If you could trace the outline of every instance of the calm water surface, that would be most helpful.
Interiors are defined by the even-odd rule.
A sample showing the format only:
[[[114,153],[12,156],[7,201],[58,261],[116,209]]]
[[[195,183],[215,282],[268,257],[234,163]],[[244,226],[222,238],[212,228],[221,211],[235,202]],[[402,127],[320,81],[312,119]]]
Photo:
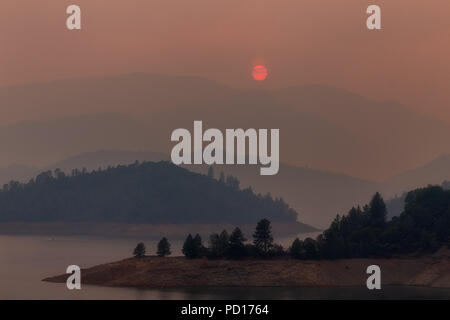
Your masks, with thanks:
[[[430,299],[450,299],[450,289],[436,289],[416,287],[386,287],[379,291],[373,292],[363,288],[212,288],[190,289],[147,290],[128,288],[112,288],[93,286],[83,286],[81,290],[68,291],[65,284],[57,284],[42,282],[43,278],[50,276],[65,273],[67,265],[76,264],[84,268],[129,257],[139,239],[98,238],[94,237],[56,237],[52,238],[44,236],[0,236],[0,299],[417,299],[421,298]],[[144,242],[152,255],[156,249],[156,242],[148,240]],[[181,242],[172,242],[172,250],[173,254],[180,254]],[[292,238],[278,239],[284,246],[291,242]]]

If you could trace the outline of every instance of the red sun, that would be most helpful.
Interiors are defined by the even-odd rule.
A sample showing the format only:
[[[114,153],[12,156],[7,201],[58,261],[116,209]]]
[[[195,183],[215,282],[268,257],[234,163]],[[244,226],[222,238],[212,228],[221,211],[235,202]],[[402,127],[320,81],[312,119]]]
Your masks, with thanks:
[[[253,78],[257,81],[261,81],[265,80],[268,74],[267,68],[265,66],[261,65],[257,65],[253,67],[252,74]]]

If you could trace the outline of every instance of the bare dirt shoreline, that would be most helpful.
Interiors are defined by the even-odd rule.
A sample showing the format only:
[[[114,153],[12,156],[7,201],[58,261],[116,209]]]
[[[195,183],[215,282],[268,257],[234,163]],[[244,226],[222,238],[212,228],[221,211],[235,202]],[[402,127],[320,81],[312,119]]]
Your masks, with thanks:
[[[307,261],[288,259],[265,260],[251,259],[240,261],[199,259],[193,260],[188,260],[183,257],[145,257],[141,259],[132,258],[96,266],[82,270],[82,284],[121,287],[157,288],[194,287],[247,286],[284,286],[288,287],[303,286],[365,286],[367,277],[366,270],[367,266],[374,264],[379,265],[381,269],[382,285],[409,285],[433,287],[450,288],[450,250],[444,248],[433,255],[418,257],[411,257],[384,259],[358,259]],[[61,283],[66,282],[67,274],[44,279],[43,281]]]

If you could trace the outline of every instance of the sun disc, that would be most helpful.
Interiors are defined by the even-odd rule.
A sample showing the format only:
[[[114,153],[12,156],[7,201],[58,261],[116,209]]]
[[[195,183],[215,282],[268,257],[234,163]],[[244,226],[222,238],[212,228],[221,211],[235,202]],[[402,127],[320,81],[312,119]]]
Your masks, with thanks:
[[[261,65],[257,65],[253,67],[252,74],[253,78],[257,81],[261,81],[265,80],[268,74],[267,68],[265,66]]]

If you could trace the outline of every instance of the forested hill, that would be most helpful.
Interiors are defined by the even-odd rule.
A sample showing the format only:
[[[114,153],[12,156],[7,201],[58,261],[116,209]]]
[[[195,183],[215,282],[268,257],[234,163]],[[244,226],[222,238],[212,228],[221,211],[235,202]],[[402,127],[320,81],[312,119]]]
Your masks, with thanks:
[[[442,247],[450,247],[450,190],[446,190],[439,186],[429,186],[425,188],[421,188],[408,192],[405,197],[403,213],[388,221],[386,206],[383,199],[379,193],[375,194],[370,203],[362,208],[354,207],[344,216],[337,216],[328,229],[318,236],[316,240],[308,238],[303,242],[297,241],[294,256],[302,258],[324,258],[328,259],[372,257],[384,257],[396,254],[408,254],[424,252],[433,252]]]
[[[137,163],[131,165],[114,167],[103,170],[99,169],[91,172],[75,170],[69,176],[59,170],[43,172],[27,183],[9,182],[0,192],[0,221],[75,221],[143,223],[254,223],[262,218],[267,218],[275,222],[296,222],[297,213],[281,199],[273,199],[268,195],[257,195],[250,189],[241,190],[237,179],[230,176],[215,179],[211,173],[207,176],[191,172],[167,162],[145,162],[141,164]]]

